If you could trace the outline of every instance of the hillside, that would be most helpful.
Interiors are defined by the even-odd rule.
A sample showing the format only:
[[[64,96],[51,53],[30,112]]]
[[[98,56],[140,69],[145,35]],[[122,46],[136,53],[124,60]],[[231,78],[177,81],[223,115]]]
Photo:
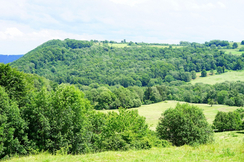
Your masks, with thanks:
[[[199,77],[196,79],[191,81],[192,84],[201,83],[209,84],[213,85],[214,84],[223,82],[227,81],[231,82],[238,81],[244,81],[244,71],[242,70],[240,71],[229,71],[225,73],[221,74],[208,75],[207,77]]]
[[[138,86],[153,86],[157,84],[160,84],[165,81],[169,82],[173,80],[180,80],[188,82],[193,78],[195,78],[195,72],[199,72],[204,69],[208,70],[215,69],[218,67],[222,67],[233,70],[242,69],[244,58],[240,56],[230,55],[225,54],[217,49],[212,49],[200,44],[194,44],[178,48],[172,48],[172,46],[161,48],[143,45],[126,46],[122,48],[118,48],[107,44],[99,45],[91,41],[82,41],[67,39],[63,41],[59,40],[52,40],[45,43],[28,53],[23,57],[11,64],[11,66],[16,67],[20,70],[29,73],[34,73],[45,77],[58,83],[67,83],[83,85],[89,85],[92,83],[107,84],[110,86],[119,84],[125,87],[137,85]]]
[[[0,63],[6,63],[4,64],[12,62],[22,57],[24,55],[1,55],[0,53]]]

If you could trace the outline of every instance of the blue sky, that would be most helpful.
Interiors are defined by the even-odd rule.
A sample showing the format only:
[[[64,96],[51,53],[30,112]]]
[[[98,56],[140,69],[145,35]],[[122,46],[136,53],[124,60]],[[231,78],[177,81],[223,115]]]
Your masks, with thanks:
[[[66,38],[84,40],[89,40],[93,39],[100,40],[111,40],[120,41],[124,39],[128,41],[143,42],[170,43],[179,43],[179,41],[186,41],[202,43],[209,40],[218,39],[232,41],[240,41],[244,40],[244,23],[243,19],[244,11],[244,0],[176,0],[71,0],[67,1],[63,0],[0,0],[0,54],[24,54],[41,44],[51,39],[64,39]]]

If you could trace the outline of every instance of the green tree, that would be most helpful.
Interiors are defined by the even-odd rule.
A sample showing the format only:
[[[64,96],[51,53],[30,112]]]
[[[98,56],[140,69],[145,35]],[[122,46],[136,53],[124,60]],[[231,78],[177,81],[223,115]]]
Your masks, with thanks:
[[[225,100],[228,99],[228,91],[224,90],[220,91],[217,93],[217,102],[220,104],[224,104]]]
[[[174,80],[173,76],[171,75],[166,75],[165,77],[165,81],[168,82],[170,82]]]
[[[50,151],[54,151],[59,150],[63,147],[68,148],[68,153],[72,153],[75,154],[87,152],[89,149],[89,143],[91,136],[88,135],[90,126],[88,119],[88,115],[92,108],[89,101],[84,98],[84,94],[78,89],[74,86],[67,85],[62,83],[53,94],[52,92],[51,105],[51,109],[48,116],[49,122],[51,128],[49,145],[48,147]]]
[[[195,71],[191,71],[192,79],[196,79],[197,75],[196,77],[196,72]]]
[[[242,40],[241,43],[241,45],[244,45],[244,40]]]
[[[218,66],[217,69],[218,74],[224,73],[223,72],[222,67]]]
[[[214,100],[215,99],[208,99],[208,104],[211,105],[212,108],[212,105],[216,103]]]
[[[214,75],[214,70],[212,68],[210,71],[210,75]]]
[[[20,106],[22,106],[24,105],[24,101],[23,100],[27,93],[27,89],[26,84],[24,80],[24,74],[21,72],[20,72],[13,68],[11,68],[9,64],[1,64],[0,62],[0,86],[2,86],[5,88],[6,94],[7,92],[11,100],[16,100],[19,102]]]
[[[242,123],[240,115],[238,112],[223,112],[219,111],[215,117],[214,121],[213,122],[213,128],[220,130],[218,131],[231,130],[235,130],[240,128]]]
[[[27,129],[27,124],[23,119],[21,116],[20,111],[16,103],[16,102],[11,101],[11,100],[3,87],[0,86],[0,159],[1,159],[6,156],[8,157],[17,154],[27,154],[28,152],[29,147],[29,143],[26,131]]]
[[[207,73],[205,69],[203,69],[201,73],[201,77],[206,77],[207,75]]]
[[[167,109],[162,115],[162,116],[159,121],[158,125],[156,129],[158,136],[162,139],[168,140],[174,144],[174,145],[179,146],[186,144],[192,144],[196,143],[203,144],[209,142],[213,140],[213,131],[207,121],[201,109],[195,106],[187,104],[179,104],[178,102],[175,109],[171,108]]]
[[[238,45],[235,41],[232,46],[233,50],[234,49],[238,48]]]

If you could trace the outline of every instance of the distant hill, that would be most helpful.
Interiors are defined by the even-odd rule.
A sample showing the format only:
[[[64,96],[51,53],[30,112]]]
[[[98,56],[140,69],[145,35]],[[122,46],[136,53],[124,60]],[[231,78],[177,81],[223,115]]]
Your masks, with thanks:
[[[190,46],[186,46],[179,48],[172,48],[172,46],[162,48],[140,45],[140,47],[136,46],[126,46],[122,48],[117,48],[114,44],[110,46],[106,44],[101,45],[92,41],[84,41],[69,39],[65,39],[64,41],[58,40],[51,40],[43,44],[24,55],[24,56],[11,64],[11,66],[18,68],[18,69],[27,73],[35,73],[58,83],[67,83],[83,85],[89,85],[93,83],[106,84],[110,86],[117,85],[121,85],[125,87],[137,85],[138,86],[150,86],[159,85],[163,82],[170,82],[174,80],[180,80],[188,82],[195,76],[195,72],[199,72],[204,69],[208,71],[220,67],[223,69],[234,70],[244,69],[244,56],[224,54],[224,52],[217,49],[211,48],[201,44],[193,44]]]
[[[24,55],[1,55],[0,53],[0,63],[6,63],[4,64],[12,62],[18,59]]]

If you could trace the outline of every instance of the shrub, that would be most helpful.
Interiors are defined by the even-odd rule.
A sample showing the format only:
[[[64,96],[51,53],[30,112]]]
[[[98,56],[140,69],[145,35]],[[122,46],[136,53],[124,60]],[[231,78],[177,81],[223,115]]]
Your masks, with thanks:
[[[180,146],[185,144],[189,144],[191,145],[195,143],[203,144],[209,142],[213,141],[213,131],[207,121],[202,111],[202,110],[195,106],[192,106],[188,104],[180,104],[178,103],[175,109],[171,108],[165,111],[162,115],[162,117],[158,120],[160,120],[156,129],[158,136],[162,139],[169,140],[173,144],[177,146]]]
[[[218,131],[231,130],[241,129],[240,128],[242,123],[241,118],[239,113],[235,111],[233,112],[223,112],[219,111],[215,117],[215,118],[213,122],[213,128],[218,129]]]
[[[244,47],[242,47],[238,50],[240,51],[244,51]]]
[[[127,110],[120,107],[119,113],[113,112],[109,112],[108,114],[104,114],[100,112],[95,112],[90,116],[90,120],[93,127],[92,144],[95,151],[118,150],[139,149],[149,149],[153,146],[159,147],[163,146],[161,140],[157,138],[156,134],[149,130],[147,123],[146,125],[145,117],[139,116],[138,111],[134,110]]]

